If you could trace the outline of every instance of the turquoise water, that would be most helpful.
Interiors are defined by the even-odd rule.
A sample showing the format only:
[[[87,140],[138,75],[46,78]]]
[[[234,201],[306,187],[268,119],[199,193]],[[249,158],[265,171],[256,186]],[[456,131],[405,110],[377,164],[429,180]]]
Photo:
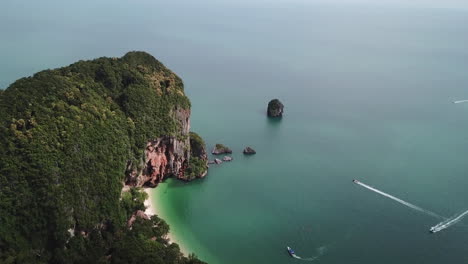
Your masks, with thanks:
[[[286,254],[285,246],[292,246],[300,257],[319,256],[317,263],[467,263],[468,220],[431,236],[428,231],[438,220],[371,192],[350,182],[356,179],[436,213],[450,216],[468,209],[468,161],[468,104],[451,104],[452,100],[468,99],[468,34],[468,12],[463,10],[411,8],[396,6],[353,4],[291,4],[264,1],[240,2],[137,1],[132,3],[103,1],[98,2],[84,1],[71,4],[48,0],[37,3],[10,1],[0,4],[0,30],[2,37],[0,52],[0,86],[5,87],[15,79],[32,74],[37,70],[65,65],[77,60],[102,56],[120,56],[129,50],[146,50],[161,60],[183,78],[192,103],[192,128],[203,136],[210,148],[216,143],[226,144],[234,150],[234,162],[211,167],[206,179],[187,184],[170,180],[155,190],[164,202],[160,214],[169,222],[173,233],[183,240],[183,246],[211,263],[280,263],[299,262]],[[266,103],[273,98],[279,98],[286,106],[283,120],[268,120],[265,115]],[[248,144],[257,150],[257,155],[246,157],[240,152]]]

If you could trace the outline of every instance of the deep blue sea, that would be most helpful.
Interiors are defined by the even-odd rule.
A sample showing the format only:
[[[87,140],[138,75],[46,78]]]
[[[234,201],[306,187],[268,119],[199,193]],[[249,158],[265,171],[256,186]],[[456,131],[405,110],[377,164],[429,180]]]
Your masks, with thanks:
[[[468,263],[468,218],[436,234],[427,231],[440,220],[352,183],[356,179],[425,209],[449,217],[468,209],[468,103],[453,104],[454,100],[468,99],[468,11],[460,9],[425,8],[423,4],[410,7],[386,4],[331,3],[312,1],[305,3],[271,0],[235,1],[161,1],[157,0],[111,1],[6,0],[0,3],[0,87],[5,88],[15,80],[43,69],[65,66],[78,60],[107,56],[121,56],[132,49],[148,51],[183,78],[186,91],[192,102],[192,129],[203,136],[210,149],[215,143],[222,143],[234,149],[233,162],[211,167],[207,178],[187,184],[170,180],[156,189],[157,196],[164,201],[160,214],[170,225],[173,233],[184,247],[210,263],[285,263],[302,262],[288,256],[284,247],[292,246],[300,257],[313,258],[315,263],[396,264]],[[272,98],[278,98],[286,105],[283,120],[270,120],[265,117],[266,104]],[[257,155],[246,157],[240,152],[248,144],[257,150]]]

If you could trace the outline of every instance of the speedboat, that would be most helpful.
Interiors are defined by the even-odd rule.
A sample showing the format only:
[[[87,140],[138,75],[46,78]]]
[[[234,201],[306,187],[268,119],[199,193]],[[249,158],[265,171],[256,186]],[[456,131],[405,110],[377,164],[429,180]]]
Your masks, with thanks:
[[[293,257],[295,254],[294,250],[293,250],[288,246],[287,245],[287,250],[290,256]]]
[[[434,226],[435,227],[431,227],[429,231],[431,233],[435,233],[436,231],[436,227]]]
[[[351,180],[354,182],[352,183],[357,183],[359,182],[355,179]]]

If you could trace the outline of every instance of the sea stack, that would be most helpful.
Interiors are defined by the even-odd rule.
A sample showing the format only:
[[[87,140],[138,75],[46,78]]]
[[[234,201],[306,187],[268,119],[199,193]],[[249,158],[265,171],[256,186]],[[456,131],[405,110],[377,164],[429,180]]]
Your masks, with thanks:
[[[268,117],[282,117],[284,105],[277,99],[273,99],[268,103],[268,107],[267,112]]]

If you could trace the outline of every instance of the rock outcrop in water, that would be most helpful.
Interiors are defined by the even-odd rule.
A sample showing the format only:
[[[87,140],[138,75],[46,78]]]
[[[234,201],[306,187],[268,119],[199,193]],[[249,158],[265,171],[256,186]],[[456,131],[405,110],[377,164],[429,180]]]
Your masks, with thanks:
[[[273,99],[268,103],[267,114],[270,117],[282,117],[284,106],[278,99]]]
[[[212,155],[230,154],[232,153],[232,150],[226,146],[225,146],[222,144],[216,144],[212,151]]]
[[[243,151],[244,154],[247,155],[251,155],[256,154],[256,151],[252,148],[248,146],[249,147],[246,147]]]

